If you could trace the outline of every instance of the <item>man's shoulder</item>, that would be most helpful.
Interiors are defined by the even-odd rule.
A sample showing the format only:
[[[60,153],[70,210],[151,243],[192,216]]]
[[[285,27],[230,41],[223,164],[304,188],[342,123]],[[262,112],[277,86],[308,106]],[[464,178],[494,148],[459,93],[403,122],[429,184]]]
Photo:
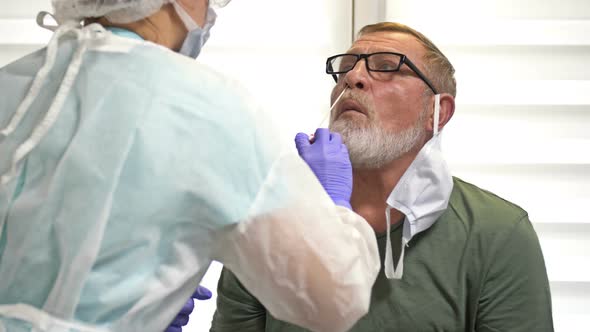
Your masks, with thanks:
[[[449,204],[449,208],[458,218],[466,228],[473,230],[489,231],[495,233],[511,229],[523,219],[529,218],[527,212],[518,205],[489,191],[456,177],[453,178],[454,185]]]

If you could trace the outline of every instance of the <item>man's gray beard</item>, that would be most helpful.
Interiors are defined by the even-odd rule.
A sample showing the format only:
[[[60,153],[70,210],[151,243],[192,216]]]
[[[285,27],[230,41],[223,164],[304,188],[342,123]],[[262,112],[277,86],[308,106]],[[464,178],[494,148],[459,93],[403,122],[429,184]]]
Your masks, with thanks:
[[[375,169],[383,167],[390,162],[399,158],[421,143],[427,133],[423,126],[421,119],[414,124],[415,125],[400,132],[388,132],[376,123],[371,122],[369,126],[363,128],[356,126],[351,121],[341,120],[337,120],[330,125],[330,130],[340,133],[348,149],[352,166],[356,169]]]

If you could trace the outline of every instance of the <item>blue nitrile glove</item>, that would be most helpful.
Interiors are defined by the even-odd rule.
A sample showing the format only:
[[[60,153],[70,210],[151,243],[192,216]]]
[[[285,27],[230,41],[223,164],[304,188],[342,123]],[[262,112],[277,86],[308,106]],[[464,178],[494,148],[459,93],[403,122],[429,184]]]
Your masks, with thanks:
[[[167,328],[164,332],[181,332],[183,326],[187,325],[189,320],[189,316],[192,312],[194,308],[194,304],[193,299],[204,300],[210,299],[212,295],[211,291],[204,287],[199,286],[195,292],[193,293],[192,297],[188,299],[179,313]]]
[[[328,194],[336,204],[351,209],[350,201],[352,190],[352,168],[347,148],[342,142],[340,134],[336,133],[332,133],[326,128],[318,128],[315,133],[312,143],[306,133],[298,133],[295,138],[296,146],[299,154],[312,170]]]

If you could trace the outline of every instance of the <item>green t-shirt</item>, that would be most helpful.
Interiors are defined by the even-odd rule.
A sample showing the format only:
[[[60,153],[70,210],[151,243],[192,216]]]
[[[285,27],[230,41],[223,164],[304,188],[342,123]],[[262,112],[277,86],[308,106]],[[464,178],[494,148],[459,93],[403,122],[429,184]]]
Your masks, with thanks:
[[[388,280],[385,276],[382,268],[373,287],[369,312],[352,327],[351,332],[384,331],[447,331],[510,332],[515,331],[532,332],[553,331],[550,291],[544,261],[538,239],[525,211],[513,204],[475,186],[456,178],[448,208],[431,228],[413,237],[405,251],[403,279],[399,280]],[[305,329],[274,319],[254,296],[246,290],[229,270],[223,269],[218,286],[217,310],[213,319],[211,332],[237,332],[262,331],[301,332]],[[401,223],[392,228],[391,238],[395,263],[399,256],[402,228]],[[386,238],[385,234],[377,236],[380,255],[383,260]]]

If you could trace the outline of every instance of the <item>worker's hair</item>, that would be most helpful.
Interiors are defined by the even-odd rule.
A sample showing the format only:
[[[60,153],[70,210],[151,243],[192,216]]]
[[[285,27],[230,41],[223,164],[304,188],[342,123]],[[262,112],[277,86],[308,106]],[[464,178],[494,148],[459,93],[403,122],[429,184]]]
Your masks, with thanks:
[[[455,97],[456,95],[456,81],[454,76],[455,70],[453,66],[448,59],[433,42],[421,33],[408,26],[399,23],[389,22],[383,22],[364,26],[358,33],[357,38],[363,35],[376,32],[396,32],[408,34],[414,37],[425,47],[426,51],[424,58],[425,64],[424,73],[439,92],[445,92],[450,94]]]

